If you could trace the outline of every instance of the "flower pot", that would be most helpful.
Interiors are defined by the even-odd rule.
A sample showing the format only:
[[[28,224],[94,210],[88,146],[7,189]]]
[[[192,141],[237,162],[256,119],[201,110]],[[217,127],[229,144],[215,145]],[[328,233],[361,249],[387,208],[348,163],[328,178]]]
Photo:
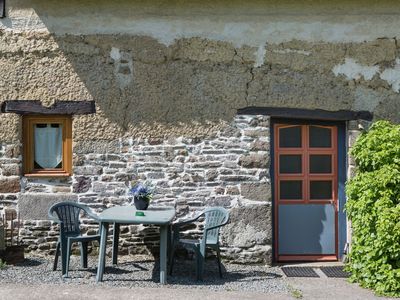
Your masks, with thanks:
[[[149,201],[145,198],[138,197],[134,197],[134,204],[137,210],[147,210],[147,209],[149,205]]]

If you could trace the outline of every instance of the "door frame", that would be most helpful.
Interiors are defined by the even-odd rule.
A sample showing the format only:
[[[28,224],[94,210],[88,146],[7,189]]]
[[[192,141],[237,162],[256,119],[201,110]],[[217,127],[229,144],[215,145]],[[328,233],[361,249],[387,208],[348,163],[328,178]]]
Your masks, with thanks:
[[[336,246],[336,256],[325,256],[307,255],[309,256],[300,255],[288,260],[293,261],[313,261],[340,260],[345,252],[344,250],[347,242],[347,223],[346,216],[344,212],[344,208],[346,201],[345,188],[347,165],[347,155],[346,122],[318,120],[297,119],[277,118],[271,118],[270,123],[270,155],[271,159],[270,176],[271,180],[272,208],[273,246],[272,248],[274,261],[278,263],[278,224],[277,215],[278,211],[277,206],[277,202],[275,198],[275,155],[274,151],[275,147],[275,133],[274,126],[275,124],[302,125],[310,125],[333,126],[337,126],[337,166],[338,170],[337,175],[337,193],[338,197],[337,210],[335,214]],[[285,258],[279,261],[286,261]]]

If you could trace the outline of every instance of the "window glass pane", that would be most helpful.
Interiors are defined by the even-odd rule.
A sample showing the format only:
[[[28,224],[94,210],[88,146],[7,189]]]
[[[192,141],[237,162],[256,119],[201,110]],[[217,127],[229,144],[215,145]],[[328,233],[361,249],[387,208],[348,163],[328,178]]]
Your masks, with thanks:
[[[281,182],[280,180],[280,199],[283,200],[302,200],[302,182],[301,180],[297,181],[286,181],[282,180]]]
[[[281,174],[291,174],[302,173],[302,156],[300,155],[280,155],[279,162],[279,170]]]
[[[309,147],[318,148],[330,148],[331,146],[331,129],[329,128],[320,127],[316,126],[310,126],[309,129]]]
[[[302,146],[301,141],[302,137],[301,132],[301,128],[300,126],[297,126],[293,127],[283,128],[279,129],[279,147],[284,148],[301,148]]]
[[[317,174],[324,173],[331,173],[332,171],[332,156],[330,155],[310,155],[310,173],[319,173]]]
[[[313,200],[317,200],[322,199],[320,200],[332,199],[332,181],[310,181],[310,199]]]
[[[62,124],[36,124],[34,131],[34,167],[37,169],[44,169],[48,168],[52,169],[57,168],[62,168]]]

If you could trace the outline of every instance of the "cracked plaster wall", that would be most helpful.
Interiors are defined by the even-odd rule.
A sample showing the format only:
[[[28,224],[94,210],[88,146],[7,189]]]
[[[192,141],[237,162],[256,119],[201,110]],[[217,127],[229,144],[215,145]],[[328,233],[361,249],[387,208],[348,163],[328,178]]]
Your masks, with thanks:
[[[74,117],[74,140],[95,139],[113,140],[126,136],[142,137],[185,136],[194,137],[212,135],[233,118],[237,109],[252,105],[309,108],[320,108],[330,110],[346,109],[369,110],[374,112],[377,118],[387,118],[399,123],[399,94],[397,90],[398,65],[396,39],[383,39],[362,43],[314,43],[298,41],[266,45],[262,64],[255,68],[258,57],[252,56],[254,48],[248,47],[235,48],[231,43],[198,38],[180,39],[168,47],[149,37],[96,35],[74,36],[57,36],[46,33],[19,33],[2,31],[0,35],[0,63],[1,67],[0,99],[40,99],[47,107],[60,100],[96,100],[97,115]],[[19,140],[20,120],[17,116],[2,114],[0,118],[0,139],[4,142]]]
[[[190,137],[211,136],[231,121],[237,109],[252,105],[309,108],[371,110],[377,118],[386,118],[399,123],[400,104],[399,89],[400,80],[398,35],[400,8],[394,1],[377,2],[365,0],[358,3],[319,1],[313,4],[309,1],[253,1],[245,5],[238,1],[232,1],[228,7],[224,1],[190,1],[183,3],[171,1],[157,1],[150,4],[145,1],[120,1],[112,5],[106,1],[75,1],[64,3],[44,0],[36,1],[9,0],[7,4],[7,18],[0,20],[0,101],[11,99],[25,99],[40,100],[48,107],[60,100],[96,100],[97,114],[92,116],[75,116],[74,121],[74,140],[114,140],[125,136],[144,137],[192,136]],[[0,114],[0,142],[12,142],[20,140],[20,117]]]

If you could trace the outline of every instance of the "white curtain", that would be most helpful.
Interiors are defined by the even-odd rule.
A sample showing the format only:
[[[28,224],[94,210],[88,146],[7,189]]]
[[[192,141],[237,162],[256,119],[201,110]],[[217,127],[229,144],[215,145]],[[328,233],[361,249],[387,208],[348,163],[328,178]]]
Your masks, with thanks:
[[[51,127],[51,124],[46,124],[46,127],[41,127],[35,126],[34,136],[35,152],[34,150],[35,158],[35,162],[43,168],[56,168],[62,160],[62,125],[57,125],[60,127]]]

